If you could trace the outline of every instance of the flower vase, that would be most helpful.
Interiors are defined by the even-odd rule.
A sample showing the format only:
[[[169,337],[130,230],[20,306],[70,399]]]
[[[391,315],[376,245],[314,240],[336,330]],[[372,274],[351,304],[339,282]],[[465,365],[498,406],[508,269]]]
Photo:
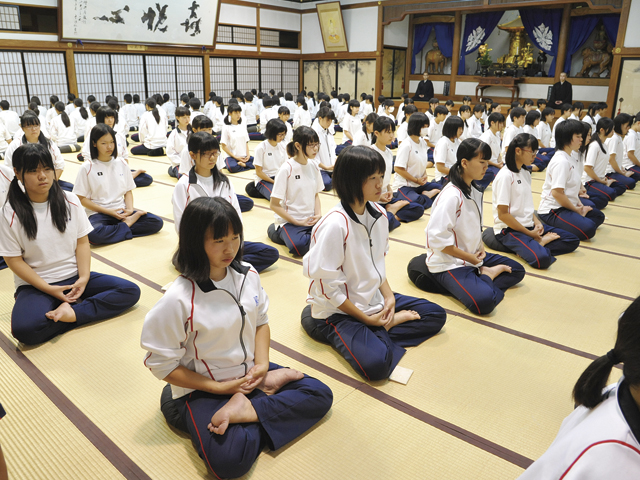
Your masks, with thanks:
[[[481,76],[483,77],[487,77],[489,73],[489,70],[487,66],[481,66]]]

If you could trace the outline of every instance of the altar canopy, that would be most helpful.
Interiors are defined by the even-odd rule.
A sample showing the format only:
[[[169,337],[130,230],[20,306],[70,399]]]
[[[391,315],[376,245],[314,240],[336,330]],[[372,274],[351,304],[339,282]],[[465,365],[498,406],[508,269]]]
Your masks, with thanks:
[[[434,24],[430,23],[423,23],[415,26],[414,30],[414,34],[413,53],[411,61],[411,73],[414,74],[416,69],[416,56],[419,55],[427,43],[432,30]]]
[[[564,67],[564,71],[568,73],[570,72],[572,56],[581,49],[596,27],[599,21],[602,20],[609,41],[615,46],[617,38],[620,16],[616,14],[611,14],[607,15],[587,15],[572,17],[567,45],[567,54]]]
[[[554,57],[550,66],[548,76],[554,76],[556,67],[556,59],[558,51],[558,46],[563,9],[521,9],[519,11],[522,23],[528,36],[535,46],[549,55]]]
[[[458,73],[460,75],[465,75],[465,56],[474,52],[486,41],[498,24],[503,15],[503,11],[497,11],[493,12],[487,12],[471,14],[466,15],[465,29],[461,44],[461,49]]]

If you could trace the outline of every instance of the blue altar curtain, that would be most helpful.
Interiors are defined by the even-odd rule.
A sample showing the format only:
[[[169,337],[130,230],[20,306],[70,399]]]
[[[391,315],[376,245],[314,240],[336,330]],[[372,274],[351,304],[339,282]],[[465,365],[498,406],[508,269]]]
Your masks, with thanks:
[[[551,64],[548,72],[549,76],[554,76],[556,67],[556,59],[558,51],[558,45],[563,9],[540,9],[523,9],[519,10],[522,22],[529,37],[537,48],[554,57]]]
[[[492,12],[487,12],[470,14],[466,15],[466,20],[464,34],[461,45],[461,49],[458,73],[460,75],[465,75],[465,56],[477,50],[486,41],[498,24],[503,15],[503,11],[494,11]]]
[[[589,37],[602,17],[599,15],[586,15],[582,16],[572,17],[567,45],[566,59],[563,71],[569,74],[571,66],[572,56],[579,50]]]
[[[435,23],[434,26],[436,39],[438,43],[440,49],[444,57],[448,58],[452,58],[453,53],[454,23]]]
[[[620,15],[616,14],[612,14],[610,15],[605,15],[601,16],[609,41],[615,46],[616,44],[618,34],[618,30],[620,19]]]
[[[411,72],[412,74],[416,73],[416,56],[419,55],[422,50],[425,46],[428,40],[432,30],[434,24],[426,23],[424,24],[420,24],[415,26],[414,32],[414,36],[413,53],[411,61]]]

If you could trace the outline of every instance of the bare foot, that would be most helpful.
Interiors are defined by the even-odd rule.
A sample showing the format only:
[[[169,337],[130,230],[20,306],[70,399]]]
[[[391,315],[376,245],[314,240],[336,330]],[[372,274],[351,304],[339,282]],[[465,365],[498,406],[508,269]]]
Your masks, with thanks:
[[[411,320],[416,320],[420,318],[420,315],[416,311],[410,310],[403,310],[398,312],[395,312],[393,320],[386,325],[385,328],[387,331],[395,326]]]
[[[427,164],[427,168],[430,168],[434,166],[434,163],[430,161],[428,161]]]
[[[540,245],[544,246],[549,243],[561,237],[556,233],[552,232],[548,232],[543,236],[542,237],[540,241],[539,240]]]
[[[140,169],[135,171],[132,174],[133,178],[135,178],[140,175],[146,173],[146,170]]]
[[[432,198],[439,194],[441,190],[439,189],[432,189],[434,190],[424,191],[421,193],[429,198]]]
[[[540,171],[538,167],[536,165],[532,165],[531,168],[531,169],[533,172],[537,172]]]
[[[72,323],[76,322],[76,316],[74,311],[69,303],[63,302],[59,307],[52,311],[47,312],[45,315],[46,317],[55,322],[59,322]]]
[[[251,423],[259,421],[257,415],[250,401],[243,393],[235,393],[232,397],[223,407],[214,414],[208,427],[210,432],[220,435],[224,434],[230,424],[243,423]]]
[[[387,204],[385,208],[389,212],[391,212],[395,216],[398,211],[402,208],[410,203],[410,202],[406,200],[402,200],[391,204]]]
[[[510,273],[513,270],[509,266],[501,264],[502,265],[497,265],[493,267],[486,267],[484,266],[480,268],[481,274],[488,276],[492,281],[499,275],[504,272]]]
[[[268,395],[271,395],[277,392],[282,387],[291,382],[302,379],[304,377],[303,373],[294,369],[284,368],[274,370],[267,372],[262,381],[257,388],[261,390]]]
[[[141,216],[146,215],[147,212],[140,210],[138,210],[131,215],[125,218],[123,221],[125,223],[130,227],[137,222],[137,221]]]

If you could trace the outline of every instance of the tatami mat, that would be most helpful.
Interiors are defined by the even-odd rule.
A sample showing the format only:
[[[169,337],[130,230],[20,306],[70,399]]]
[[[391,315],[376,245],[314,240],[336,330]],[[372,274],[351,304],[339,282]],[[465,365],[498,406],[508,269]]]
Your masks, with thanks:
[[[434,338],[408,351],[399,364],[415,371],[407,386],[389,382],[365,383],[331,347],[312,341],[301,329],[299,319],[309,286],[301,271],[301,259],[292,257],[285,247],[278,246],[282,259],[260,276],[270,298],[271,360],[303,371],[324,381],[334,392],[334,406],[324,420],[306,434],[278,452],[264,451],[246,478],[355,479],[375,478],[513,479],[548,447],[564,418],[573,408],[570,395],[573,384],[594,355],[603,355],[614,343],[617,317],[639,292],[640,194],[629,192],[605,210],[607,219],[592,242],[584,242],[576,252],[562,257],[546,272],[528,268],[524,282],[510,290],[492,315],[478,318],[451,297],[429,294],[425,296],[449,311],[446,327]],[[159,288],[177,276],[169,260],[177,245],[171,203],[174,179],[167,175],[168,158],[130,157],[131,168],[145,168],[156,180],[150,187],[135,189],[135,205],[166,219],[164,229],[156,235],[93,249],[92,269],[137,281],[143,293],[139,303],[121,317],[75,330],[41,346],[22,349],[31,371],[1,350],[0,399],[9,414],[0,424],[0,436],[12,478],[27,479],[143,478],[162,479],[211,478],[186,437],[175,433],[167,426],[158,408],[162,384],[143,365],[139,340],[144,316],[160,297]],[[387,266],[388,281],[396,292],[425,297],[406,277],[408,260],[424,252],[424,231],[429,219],[429,210],[422,219],[392,231]],[[104,443],[89,441],[86,427],[74,425],[40,385],[30,378],[38,370],[112,445],[117,455],[104,455]],[[10,354],[17,355],[10,332],[13,285],[11,271],[0,271],[0,333]],[[266,200],[255,200],[254,210],[243,214],[246,240],[268,242],[265,229],[274,220]],[[253,171],[229,176],[238,194],[253,177]],[[70,153],[63,178],[73,182],[81,164]],[[491,188],[485,193],[484,224],[492,225]],[[324,213],[338,201],[331,192],[320,195]],[[540,192],[545,173],[534,175],[533,190]],[[124,456],[141,470],[137,473],[120,462]],[[609,381],[620,378],[617,368]]]

